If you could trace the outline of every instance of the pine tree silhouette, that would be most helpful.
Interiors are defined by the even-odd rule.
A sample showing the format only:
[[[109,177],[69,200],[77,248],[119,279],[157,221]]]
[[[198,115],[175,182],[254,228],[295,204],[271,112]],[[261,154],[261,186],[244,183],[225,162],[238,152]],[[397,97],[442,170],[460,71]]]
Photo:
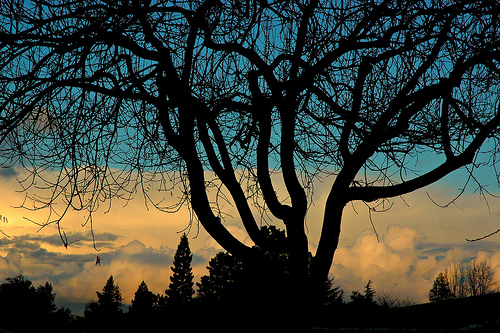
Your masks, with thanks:
[[[158,304],[158,295],[155,295],[153,292],[149,291],[147,284],[143,281],[142,281],[134,295],[134,299],[132,300],[132,304],[129,310],[129,314],[145,316],[143,315],[149,315],[153,313]]]
[[[354,305],[361,306],[371,306],[375,305],[375,300],[374,298],[376,293],[372,286],[372,280],[369,280],[366,285],[364,293],[360,293],[359,291],[353,291],[351,296],[351,300]]]
[[[155,294],[149,290],[147,285],[143,280],[137,290],[132,301],[132,304],[129,308],[128,316],[129,320],[128,325],[129,332],[152,332],[156,330],[160,323],[158,321],[159,307],[158,305],[159,295]]]
[[[101,292],[97,292],[98,302],[103,309],[103,310],[111,312],[121,312],[120,308],[123,304],[123,298],[120,291],[118,285],[115,285],[113,276],[111,275],[107,281]]]
[[[89,319],[101,321],[103,320],[112,319],[122,313],[121,307],[123,304],[123,298],[120,291],[119,287],[115,284],[113,276],[111,275],[106,282],[101,292],[96,292],[98,298],[97,302],[95,301],[88,303],[84,312],[86,318]]]
[[[184,233],[181,237],[178,247],[174,256],[173,266],[171,268],[173,273],[170,277],[170,283],[169,287],[165,292],[168,297],[168,304],[186,304],[191,302],[194,293],[193,284],[193,276],[191,264],[192,256],[187,236]]]
[[[453,295],[450,289],[449,282],[447,278],[443,273],[439,273],[435,280],[434,280],[432,289],[429,292],[429,298],[430,302],[437,302],[445,300],[452,299]]]

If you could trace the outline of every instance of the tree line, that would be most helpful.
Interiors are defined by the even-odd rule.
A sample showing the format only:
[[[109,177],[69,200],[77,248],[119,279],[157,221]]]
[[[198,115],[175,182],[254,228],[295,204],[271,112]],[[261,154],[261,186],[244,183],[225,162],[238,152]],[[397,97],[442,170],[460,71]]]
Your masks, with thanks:
[[[116,326],[117,322],[125,323],[121,330],[152,328],[166,318],[176,318],[168,325],[174,332],[186,328],[186,322],[191,330],[208,328],[223,331],[230,331],[243,326],[245,330],[262,329],[261,322],[265,319],[267,329],[271,331],[279,330],[286,323],[285,314],[280,312],[284,304],[296,295],[289,292],[287,284],[290,284],[285,232],[272,226],[262,228],[267,237],[280,246],[271,251],[254,247],[255,252],[260,252],[260,263],[243,260],[227,252],[219,252],[207,263],[208,274],[201,277],[199,282],[194,283],[191,264],[192,256],[187,235],[182,235],[174,256],[169,286],[162,295],[151,292],[143,280],[134,295],[127,313],[123,312],[123,298],[112,276],[108,279],[101,292],[97,292],[97,300],[87,304],[84,314],[85,327],[89,331],[108,331]],[[364,291],[352,291],[349,303],[344,300],[344,290],[334,284],[334,278],[327,278],[319,288],[321,297],[318,303],[322,305],[309,312],[310,324],[321,322],[324,317],[332,317],[333,311],[341,308],[347,319],[357,314],[371,312],[378,313],[382,310],[415,304],[411,299],[402,299],[390,293],[384,292],[377,293],[373,287],[371,279],[366,285]],[[259,312],[262,318],[254,324],[248,319]],[[339,321],[344,325],[351,325],[360,322],[348,319]]]
[[[3,329],[9,332],[28,332],[41,331],[64,332],[72,331],[71,328],[75,321],[75,317],[71,315],[70,309],[64,308],[57,308],[55,302],[55,294],[52,286],[49,282],[35,287],[31,281],[22,275],[16,275],[18,276],[5,278],[6,282],[0,284],[0,332]]]
[[[56,308],[53,286],[48,282],[35,288],[27,278],[21,275],[9,278],[0,287],[0,328],[13,332],[27,332],[35,329],[46,328],[56,332],[78,332],[133,331],[153,329],[166,320],[173,332],[182,329],[205,329],[209,328],[224,331],[230,331],[244,322],[246,329],[253,329],[252,324],[246,320],[257,313],[266,318],[270,330],[279,329],[283,319],[280,309],[281,303],[290,301],[294,294],[289,292],[288,281],[287,254],[281,249],[262,251],[261,256],[266,265],[244,261],[227,252],[219,252],[208,262],[208,274],[201,277],[199,282],[195,283],[191,265],[192,257],[188,239],[185,234],[180,237],[180,241],[174,256],[169,286],[162,295],[150,291],[145,281],[140,283],[127,310],[119,287],[112,275],[108,278],[101,291],[96,291],[97,299],[86,304],[83,317],[73,316],[68,308]],[[309,312],[311,325],[369,326],[389,310],[416,304],[409,298],[401,298],[389,292],[375,291],[372,280],[368,281],[363,291],[353,290],[349,301],[345,301],[344,292],[339,286],[334,286],[334,278],[328,278],[321,287],[321,306]],[[436,302],[456,298],[480,295],[496,291],[497,284],[492,267],[487,261],[472,260],[468,265],[454,262],[437,276],[429,293],[430,302]],[[285,247],[286,239],[283,231],[271,226],[262,228],[268,238]],[[22,320],[27,315],[33,320]],[[255,246],[254,251],[261,250]]]
[[[437,302],[452,299],[483,295],[495,292],[498,292],[499,284],[495,278],[494,271],[488,261],[484,260],[482,261],[475,259],[466,265],[462,263],[453,262],[445,268],[444,272],[440,272],[435,279],[432,287],[429,292],[429,300],[432,302]]]

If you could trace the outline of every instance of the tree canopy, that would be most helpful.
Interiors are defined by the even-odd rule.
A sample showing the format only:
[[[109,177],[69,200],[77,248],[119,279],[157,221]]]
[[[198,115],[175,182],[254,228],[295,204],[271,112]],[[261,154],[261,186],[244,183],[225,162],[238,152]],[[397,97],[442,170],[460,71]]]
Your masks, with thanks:
[[[303,281],[309,273],[318,285],[327,277],[338,242],[344,206],[354,200],[374,202],[400,196],[438,181],[451,172],[468,165],[471,181],[480,153],[487,154],[486,165],[496,164],[500,118],[498,98],[500,66],[499,5],[496,1],[437,0],[427,1],[344,1],[336,0],[280,1],[155,0],[149,1],[29,1],[5,0],[0,5],[0,155],[4,166],[23,165],[32,175],[21,181],[39,210],[63,199],[68,209],[94,211],[114,197],[128,199],[139,190],[160,209],[174,211],[186,203],[209,234],[227,250],[240,256],[253,256],[255,252],[232,235],[223,222],[223,201],[233,204],[252,242],[263,248],[269,245],[259,227],[261,218],[284,222],[293,275]],[[305,217],[314,197],[314,182],[325,181],[329,187],[322,223],[322,231],[314,258],[310,261]],[[150,197],[151,191],[159,189],[179,196],[178,205],[164,207]],[[49,216],[47,223],[60,223],[64,211]],[[421,156],[433,156],[432,163],[422,164]],[[45,178],[43,171],[57,172],[56,178]],[[45,189],[49,195],[33,194],[35,183],[37,191]],[[61,239],[67,245],[68,241],[63,233]]]
[[[358,291],[352,291],[352,295],[350,296],[352,303],[356,305],[367,306],[372,306],[376,304],[375,301],[375,295],[376,293],[372,286],[372,280],[369,280],[366,285],[363,294]]]

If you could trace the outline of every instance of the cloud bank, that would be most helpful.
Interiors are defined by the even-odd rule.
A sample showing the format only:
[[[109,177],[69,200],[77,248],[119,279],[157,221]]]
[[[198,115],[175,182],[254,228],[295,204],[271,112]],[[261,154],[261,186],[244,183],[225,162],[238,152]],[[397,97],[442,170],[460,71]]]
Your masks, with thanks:
[[[146,281],[150,290],[162,294],[168,287],[175,248],[164,246],[157,248],[151,247],[136,239],[119,246],[121,236],[109,233],[101,235],[106,241],[107,247],[103,247],[100,252],[92,251],[90,235],[84,234],[72,234],[82,240],[79,246],[88,248],[90,252],[82,254],[69,254],[58,243],[58,234],[47,235],[31,234],[0,239],[0,251],[6,255],[0,256],[0,276],[8,277],[23,273],[37,285],[48,281],[52,283],[57,294],[56,301],[59,306],[69,307],[76,313],[83,312],[84,304],[96,298],[95,291],[100,291],[109,276],[113,275],[122,292],[125,302],[129,304],[141,281]],[[500,249],[496,242],[486,241],[474,244],[465,242],[440,244],[426,242],[427,236],[414,227],[391,224],[377,237],[372,229],[363,230],[350,246],[340,246],[336,253],[331,273],[335,278],[335,284],[344,289],[347,302],[352,290],[361,290],[368,280],[372,279],[375,290],[389,292],[404,297],[409,297],[418,302],[427,302],[428,292],[436,275],[451,261],[466,261],[476,258],[489,260],[500,279]],[[210,258],[222,249],[208,236],[197,248],[192,246],[193,258],[192,263],[196,281],[207,272],[206,267]],[[243,235],[243,230],[232,227],[234,233]],[[96,265],[97,254],[101,259],[101,265]],[[53,250],[47,249],[54,245],[58,246]],[[99,233],[96,238],[101,239]]]
[[[487,241],[476,243],[461,242],[453,243],[438,243],[426,242],[427,236],[414,227],[404,226],[395,224],[388,226],[384,234],[378,239],[373,230],[368,229],[359,234],[351,246],[340,246],[336,253],[331,271],[337,284],[343,288],[347,296],[354,290],[361,290],[368,280],[372,280],[374,289],[395,294],[403,298],[409,297],[418,303],[428,301],[428,293],[437,274],[453,261],[467,262],[475,258],[490,261],[498,279],[500,279],[500,248],[497,242]]]
[[[95,292],[101,290],[109,275],[113,275],[121,290],[126,303],[130,303],[139,284],[144,280],[153,292],[163,294],[168,287],[173,257],[180,235],[187,226],[191,226],[189,237],[193,258],[193,269],[196,281],[205,274],[209,259],[222,249],[203,229],[191,224],[189,212],[181,211],[175,214],[165,214],[153,209],[147,210],[142,200],[131,200],[125,205],[115,202],[109,213],[96,212],[94,216],[94,238],[87,227],[81,228],[85,217],[82,212],[69,212],[63,224],[63,230],[71,243],[66,250],[54,225],[41,229],[24,218],[29,212],[13,208],[24,201],[24,193],[16,191],[15,173],[4,171],[0,173],[0,215],[8,216],[8,223],[0,220],[0,229],[10,237],[0,234],[0,278],[23,274],[37,285],[48,281],[52,283],[57,294],[56,305],[69,307],[76,313],[83,312],[84,304],[97,298]],[[479,237],[499,228],[497,221],[500,211],[500,205],[493,201],[487,206],[481,197],[467,194],[447,209],[440,209],[430,200],[426,192],[421,191],[405,196],[404,201],[396,198],[390,212],[368,216],[366,204],[356,202],[345,208],[340,242],[331,271],[337,285],[344,289],[347,302],[352,290],[361,290],[370,278],[376,291],[391,292],[402,297],[411,297],[417,302],[426,302],[434,277],[452,261],[467,261],[474,258],[489,259],[500,281],[500,237],[493,237],[482,242],[468,243],[465,238]],[[310,249],[314,253],[321,226],[322,214],[329,187],[324,183],[316,187],[316,199],[307,216],[307,230],[310,241]],[[434,186],[427,190],[434,201],[445,203],[454,197],[450,187]],[[228,218],[225,222],[232,234],[248,245],[252,245],[239,220]],[[35,212],[28,219],[44,219]],[[229,208],[228,216],[239,216]],[[96,265],[96,256],[101,258],[101,265]],[[375,225],[378,237],[372,228],[370,221]]]

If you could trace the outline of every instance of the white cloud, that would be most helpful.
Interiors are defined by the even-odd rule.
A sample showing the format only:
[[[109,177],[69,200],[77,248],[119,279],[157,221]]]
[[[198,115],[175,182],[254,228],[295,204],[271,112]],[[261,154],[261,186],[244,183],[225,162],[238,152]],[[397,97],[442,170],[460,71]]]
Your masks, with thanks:
[[[390,225],[387,229],[387,231],[383,238],[383,241],[394,250],[410,250],[414,249],[419,242],[425,239],[425,235],[419,232],[416,228],[401,226],[397,224],[395,225]]]
[[[58,277],[54,287],[60,300],[67,302],[77,302],[84,303],[96,298],[95,292],[101,290],[109,276],[113,275],[116,282],[120,288],[125,302],[129,304],[140,283],[144,280],[148,285],[149,289],[157,293],[163,293],[167,286],[170,273],[170,268],[174,251],[167,247],[160,249],[154,249],[146,246],[138,240],[134,240],[114,251],[96,254],[91,260],[84,262],[79,265],[71,264],[63,264],[55,268],[51,273]],[[95,258],[98,254],[101,259],[101,265],[96,265]],[[62,276],[69,271],[73,273],[66,277]]]
[[[348,297],[352,290],[362,290],[367,281],[371,278],[375,290],[392,292],[403,297],[411,297],[417,302],[428,302],[428,293],[436,276],[445,266],[454,261],[465,261],[475,258],[490,261],[497,274],[497,278],[500,279],[500,249],[496,247],[482,246],[476,247],[472,244],[464,242],[437,249],[433,248],[434,244],[429,244],[422,242],[427,237],[414,228],[397,225],[389,225],[379,242],[372,229],[368,229],[359,234],[351,246],[341,246],[336,252],[331,272],[335,277],[336,284],[342,287]]]

